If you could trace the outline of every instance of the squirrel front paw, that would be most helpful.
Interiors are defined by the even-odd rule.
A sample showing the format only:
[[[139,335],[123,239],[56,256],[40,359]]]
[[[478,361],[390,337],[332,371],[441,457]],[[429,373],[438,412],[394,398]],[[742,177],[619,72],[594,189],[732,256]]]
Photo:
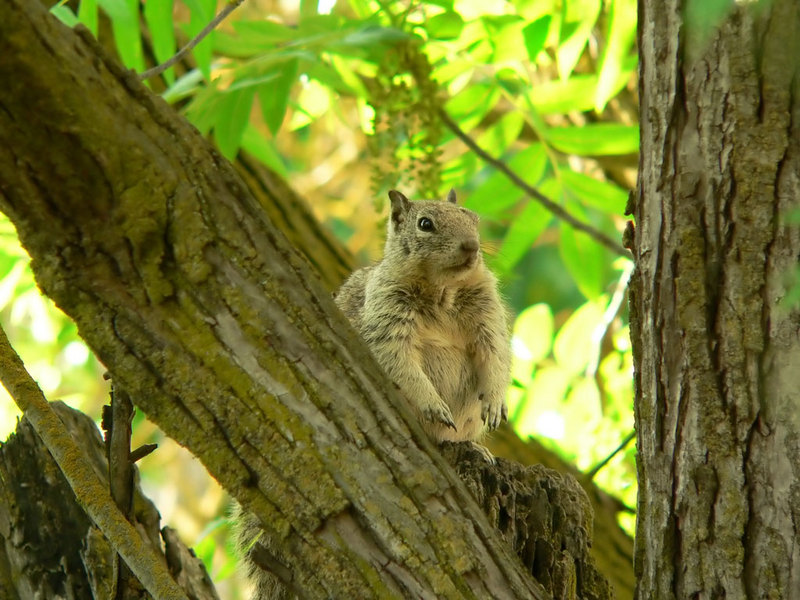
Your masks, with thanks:
[[[508,408],[503,395],[497,395],[490,399],[488,399],[486,394],[480,394],[479,398],[481,402],[481,419],[489,430],[494,430],[504,421],[508,421]]]
[[[421,418],[433,424],[442,424],[457,431],[452,413],[448,405],[440,399],[436,402],[431,402],[420,407]]]

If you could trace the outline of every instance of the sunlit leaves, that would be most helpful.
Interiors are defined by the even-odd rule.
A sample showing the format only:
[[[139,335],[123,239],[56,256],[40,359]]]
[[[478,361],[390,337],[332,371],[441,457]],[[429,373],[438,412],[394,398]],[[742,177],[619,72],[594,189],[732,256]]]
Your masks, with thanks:
[[[635,39],[637,21],[636,0],[612,0],[609,9],[609,22],[605,48],[601,56],[599,80],[595,93],[595,107],[598,111],[603,109],[608,100],[616,94],[619,89],[618,82],[622,76],[623,81],[629,78],[631,72],[635,67],[635,63],[627,59]]]
[[[527,57],[525,41],[523,33],[526,23],[524,19],[515,15],[505,15],[501,16],[484,16],[482,20],[490,43],[493,49],[492,62],[497,63],[520,60]]]
[[[173,5],[173,0],[151,0],[144,3],[144,16],[152,38],[153,51],[158,62],[163,64],[176,53],[176,44],[174,26],[172,19]],[[170,84],[175,82],[174,66],[164,72],[164,79]]]
[[[522,197],[524,193],[517,187],[504,175],[498,172],[493,172],[475,191],[466,198],[464,205],[481,213],[497,219],[507,210],[515,205]],[[524,180],[531,185],[538,185],[544,174],[547,163],[547,157],[542,144],[532,144],[523,150],[513,155],[508,161],[509,166],[517,173],[521,173]]]
[[[532,365],[541,361],[550,353],[554,330],[554,319],[549,305],[541,303],[532,305],[519,314],[514,324],[512,339],[512,348],[515,359]],[[516,379],[523,380],[530,376],[530,369],[526,373],[517,373]]]
[[[628,196],[627,192],[615,184],[600,180],[581,173],[565,169],[561,174],[561,180],[566,190],[580,200],[584,205],[596,208],[607,213],[619,215],[623,213]]]
[[[142,50],[141,35],[139,24],[139,8],[137,0],[98,0],[100,7],[110,16],[113,34],[118,52],[122,61],[126,67],[140,71],[144,69],[144,62]]]
[[[267,84],[261,85],[258,90],[259,100],[264,120],[273,134],[277,133],[283,120],[286,110],[292,85],[296,82],[298,67],[298,60],[294,59],[286,62],[277,70],[275,78]]]
[[[546,15],[524,26],[522,32],[528,57],[531,62],[535,62],[539,53],[543,50],[549,31],[552,20],[551,15]]]
[[[600,12],[601,4],[600,0],[569,0],[564,2],[562,10],[561,36],[561,42],[557,50],[557,60],[559,76],[564,80],[572,73],[588,41],[595,23]]]
[[[214,127],[214,138],[221,153],[228,159],[233,159],[239,147],[242,135],[248,123],[255,92],[254,87],[248,87],[230,90],[224,93],[217,108],[217,117]]]
[[[639,141],[639,131],[638,126],[629,126],[610,123],[600,123],[577,127],[565,127],[548,129],[547,140],[557,149],[566,153],[588,156],[619,155],[637,153]]]
[[[447,11],[429,18],[426,24],[426,29],[430,37],[434,39],[445,40],[455,39],[460,35],[464,25],[464,21],[458,13],[453,11]]]
[[[213,19],[216,6],[216,0],[184,0],[190,10],[190,20],[186,30],[191,37],[195,36]],[[213,45],[216,33],[212,32],[191,50],[194,57],[200,70],[209,82],[211,79],[211,66]]]
[[[468,131],[477,125],[496,104],[500,100],[501,92],[497,87],[489,83],[472,85],[448,101],[445,108],[451,116],[458,120],[462,129]]]

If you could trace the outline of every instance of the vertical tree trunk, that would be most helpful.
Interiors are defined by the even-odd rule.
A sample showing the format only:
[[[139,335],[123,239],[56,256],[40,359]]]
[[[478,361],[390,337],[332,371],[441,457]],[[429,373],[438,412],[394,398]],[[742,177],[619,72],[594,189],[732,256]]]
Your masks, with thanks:
[[[800,3],[793,0],[735,4],[703,40],[701,18],[709,5],[673,0],[640,0],[639,7],[641,122],[642,143],[639,187],[634,207],[636,272],[631,288],[632,330],[635,358],[640,495],[635,558],[639,598],[797,598],[800,591],[800,422],[797,397],[800,386],[800,311],[783,305],[788,276],[797,266],[800,242],[797,228],[786,225],[786,217],[800,199]]]

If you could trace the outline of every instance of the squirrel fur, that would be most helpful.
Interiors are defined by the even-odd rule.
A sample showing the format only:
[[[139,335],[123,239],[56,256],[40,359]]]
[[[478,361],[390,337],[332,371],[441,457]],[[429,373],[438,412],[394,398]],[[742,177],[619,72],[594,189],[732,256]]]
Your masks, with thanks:
[[[411,403],[428,435],[435,441],[477,441],[487,429],[495,429],[507,416],[505,393],[509,379],[510,349],[507,313],[498,293],[496,278],[484,263],[480,250],[477,214],[457,205],[455,192],[451,189],[446,201],[410,201],[400,192],[391,190],[391,212],[383,258],[377,265],[356,270],[335,295],[336,303],[360,333],[378,361]],[[480,447],[490,461],[492,455]]]

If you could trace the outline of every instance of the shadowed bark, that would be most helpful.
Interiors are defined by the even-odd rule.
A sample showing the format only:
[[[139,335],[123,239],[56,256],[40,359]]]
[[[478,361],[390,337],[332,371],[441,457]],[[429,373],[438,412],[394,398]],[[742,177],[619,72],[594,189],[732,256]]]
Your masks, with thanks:
[[[117,598],[131,600],[150,598],[135,579],[127,578],[125,591],[117,586],[119,565],[115,552],[75,501],[72,490],[53,459],[28,421],[23,418],[12,436],[0,446],[0,597],[9,600],[22,600],[34,598]],[[163,545],[163,561],[188,597],[194,600],[214,600],[218,598],[202,563],[180,541],[169,527],[159,530],[160,515],[136,484],[132,495],[131,520],[159,554]],[[53,402],[52,406],[71,435],[80,442],[85,459],[103,481],[107,482],[108,467],[105,446],[97,428],[91,419],[59,402]]]

